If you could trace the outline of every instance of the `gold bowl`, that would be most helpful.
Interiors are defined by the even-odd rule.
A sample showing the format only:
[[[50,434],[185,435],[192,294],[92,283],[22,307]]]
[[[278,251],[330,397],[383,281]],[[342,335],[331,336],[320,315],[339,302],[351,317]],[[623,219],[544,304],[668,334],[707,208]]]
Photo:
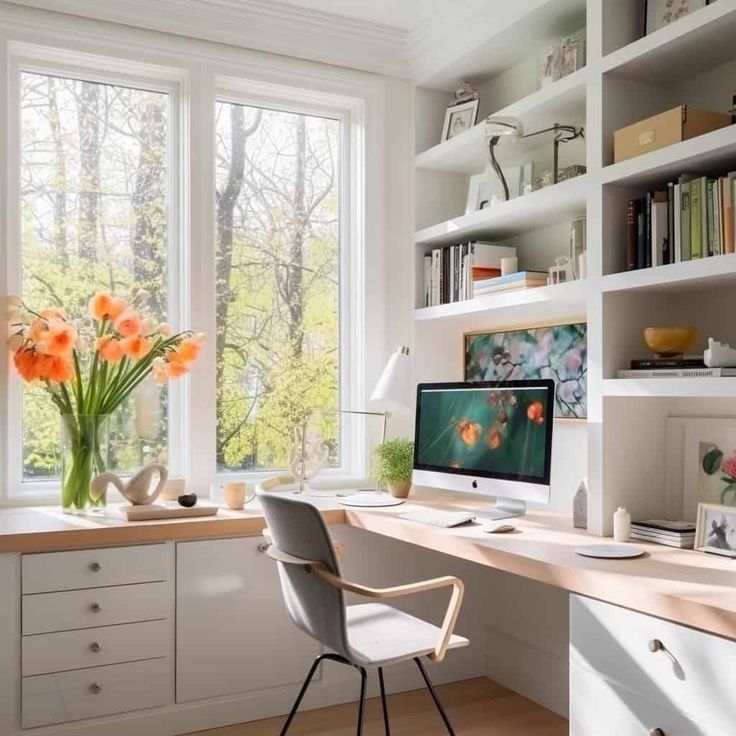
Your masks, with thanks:
[[[658,357],[665,358],[678,356],[687,352],[694,342],[697,335],[697,328],[691,327],[648,327],[643,329],[643,339],[648,348],[654,352]]]

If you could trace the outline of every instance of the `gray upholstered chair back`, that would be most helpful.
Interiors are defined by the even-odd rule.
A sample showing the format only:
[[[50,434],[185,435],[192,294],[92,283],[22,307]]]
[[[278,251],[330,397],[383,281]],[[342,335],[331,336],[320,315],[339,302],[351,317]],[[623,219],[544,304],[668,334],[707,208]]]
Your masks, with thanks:
[[[345,620],[345,604],[343,592],[300,566],[278,562],[278,569],[285,603],[290,616],[295,625],[333,651],[343,656],[349,656]],[[282,552],[304,559],[322,562],[332,573],[340,576],[339,563],[325,523],[318,510],[309,503],[286,496],[265,493],[259,496],[273,543]]]

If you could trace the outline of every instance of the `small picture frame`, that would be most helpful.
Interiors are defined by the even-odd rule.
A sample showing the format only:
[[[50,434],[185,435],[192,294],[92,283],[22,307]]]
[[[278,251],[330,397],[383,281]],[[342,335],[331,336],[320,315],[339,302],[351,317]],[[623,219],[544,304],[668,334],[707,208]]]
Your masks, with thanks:
[[[447,107],[446,111],[441,141],[445,141],[455,137],[471,129],[476,123],[479,105],[479,100],[476,99]]]
[[[707,0],[647,0],[646,5],[646,17],[645,34],[647,35],[693,12],[702,8],[709,4]]]
[[[469,181],[468,194],[466,206],[466,214],[487,208],[492,205],[495,192],[495,185],[491,177],[484,173],[471,176]]]
[[[699,551],[715,554],[732,558],[736,558],[736,507],[710,504],[699,503],[698,509],[694,547]]]

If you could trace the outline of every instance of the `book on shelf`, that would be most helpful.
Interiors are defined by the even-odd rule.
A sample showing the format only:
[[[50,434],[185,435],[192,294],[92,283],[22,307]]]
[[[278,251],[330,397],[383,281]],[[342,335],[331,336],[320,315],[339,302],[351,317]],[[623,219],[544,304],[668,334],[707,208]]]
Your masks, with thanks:
[[[617,378],[621,379],[662,378],[707,378],[736,377],[736,368],[683,367],[679,368],[632,369],[622,369],[617,371]]]
[[[695,356],[686,356],[670,358],[656,358],[632,359],[630,363],[630,370],[636,370],[667,369],[676,368],[706,368],[702,355]]]
[[[475,282],[474,288],[474,295],[479,296],[512,290],[531,288],[542,286],[547,284],[547,273],[543,272],[523,271],[477,282]]]
[[[736,170],[713,178],[684,174],[658,189],[649,191],[642,197],[629,200],[626,205],[626,231],[625,254],[626,271],[732,253],[736,252],[736,219],[734,208],[736,201]]]
[[[479,241],[458,244],[434,249],[423,257],[424,295],[423,306],[433,306],[461,301],[472,298],[474,294],[474,283],[478,280],[488,279],[501,275],[500,264],[502,258],[516,256],[516,248]]]

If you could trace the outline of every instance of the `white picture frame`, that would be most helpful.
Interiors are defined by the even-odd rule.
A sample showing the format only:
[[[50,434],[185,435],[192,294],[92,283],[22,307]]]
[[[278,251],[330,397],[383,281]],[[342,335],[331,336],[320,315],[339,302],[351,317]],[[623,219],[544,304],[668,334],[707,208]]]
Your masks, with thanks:
[[[479,100],[476,99],[450,106],[446,110],[441,140],[443,142],[455,137],[471,129],[476,123],[479,105]]]
[[[708,553],[715,554],[731,558],[736,558],[736,507],[701,503],[698,507],[696,530],[694,545],[695,550]]]
[[[646,17],[645,34],[647,35],[695,11],[705,7],[709,2],[706,0],[647,0],[646,5]]]
[[[721,505],[721,494],[726,484],[720,481],[721,472],[708,474],[702,470],[703,456],[711,444],[721,448],[724,453],[724,460],[731,456],[736,447],[730,447],[731,442],[736,442],[736,418],[673,417],[667,418],[666,438],[666,478],[668,515],[672,518],[696,522],[699,502]]]
[[[465,213],[467,214],[494,206],[505,201],[502,183],[495,174],[482,173],[470,176],[469,182]],[[525,193],[523,177],[534,175],[530,164],[523,166],[504,167],[504,172],[509,190],[510,200]]]

